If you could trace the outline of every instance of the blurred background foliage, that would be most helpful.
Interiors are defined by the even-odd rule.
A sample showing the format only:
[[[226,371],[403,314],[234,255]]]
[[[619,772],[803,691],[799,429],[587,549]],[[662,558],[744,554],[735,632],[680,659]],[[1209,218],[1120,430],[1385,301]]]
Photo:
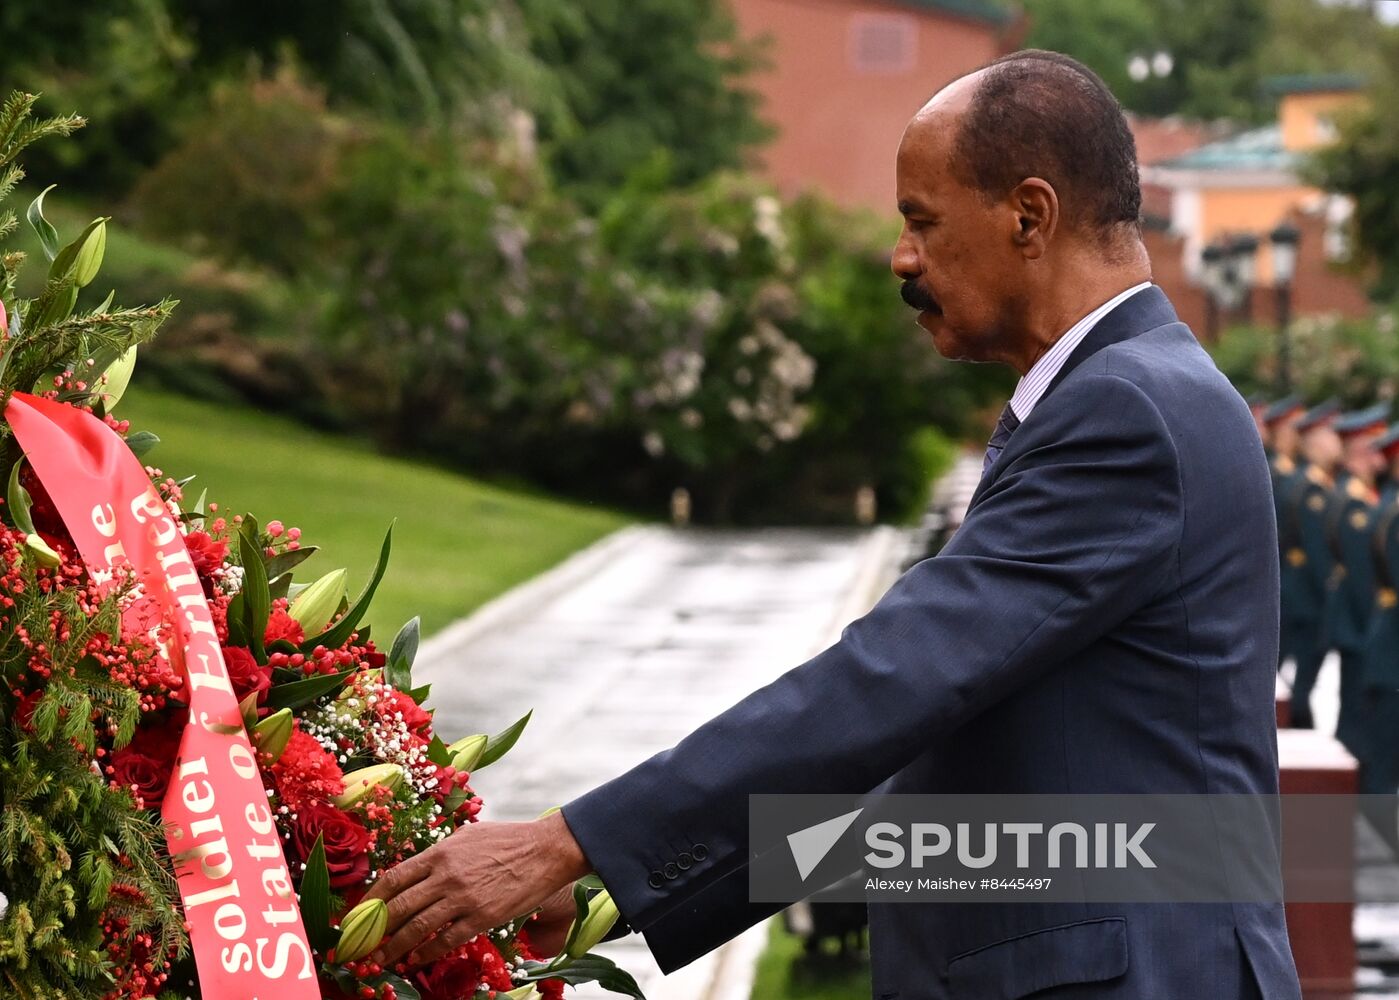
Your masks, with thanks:
[[[181,392],[209,399],[242,401],[477,473],[524,480],[552,491],[657,512],[677,485],[691,490],[697,518],[715,522],[848,522],[859,487],[874,486],[885,518],[913,516],[958,438],[981,435],[1014,381],[1003,369],[943,363],[911,321],[887,269],[896,223],[838,209],[816,196],[780,201],[750,169],[770,131],[745,80],[764,61],[763,47],[739,41],[723,0],[314,0],[287,6],[263,0],[111,0],[99,6],[8,0],[0,6],[0,37],[26,39],[0,63],[0,87],[42,91],[49,114],[77,110],[92,121],[76,141],[40,147],[27,164],[31,177],[60,183],[45,205],[63,232],[118,204],[104,277],[133,301],[175,294],[182,304],[137,371]],[[1103,73],[1128,106],[1144,112],[1263,119],[1273,106],[1259,84],[1269,74],[1346,65],[1362,70],[1378,59],[1353,12],[1300,0],[1024,0],[1033,25],[1028,41],[1077,54]],[[1364,193],[1396,177],[1394,122],[1380,116],[1349,134],[1375,151],[1345,163],[1376,253],[1394,255],[1399,223],[1364,217]],[[1128,57],[1160,46],[1177,54],[1171,73],[1138,83],[1125,76]]]

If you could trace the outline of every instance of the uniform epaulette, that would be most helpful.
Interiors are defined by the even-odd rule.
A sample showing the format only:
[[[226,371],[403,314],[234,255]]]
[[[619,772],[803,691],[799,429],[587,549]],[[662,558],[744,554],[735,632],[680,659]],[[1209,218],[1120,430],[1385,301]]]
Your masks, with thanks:
[[[1346,493],[1351,498],[1373,505],[1377,503],[1378,498],[1373,490],[1358,477],[1352,476],[1346,481]]]
[[[1306,476],[1309,481],[1316,485],[1329,489],[1333,487],[1334,483],[1333,478],[1326,473],[1319,467],[1315,465],[1308,465],[1306,472]]]
[[[1283,475],[1292,475],[1296,470],[1296,464],[1289,456],[1283,455],[1277,455],[1274,459],[1273,465],[1279,473]]]

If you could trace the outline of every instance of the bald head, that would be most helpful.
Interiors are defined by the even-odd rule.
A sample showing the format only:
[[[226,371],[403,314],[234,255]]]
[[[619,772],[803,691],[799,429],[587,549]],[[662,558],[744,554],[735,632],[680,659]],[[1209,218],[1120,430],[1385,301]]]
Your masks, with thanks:
[[[1037,49],[1010,54],[949,84],[922,108],[909,129],[951,129],[950,158],[957,178],[992,200],[1001,198],[1027,177],[1041,177],[1055,189],[1067,227],[1095,231],[1101,236],[1137,235],[1141,201],[1134,139],[1120,105],[1098,75],[1068,56]]]

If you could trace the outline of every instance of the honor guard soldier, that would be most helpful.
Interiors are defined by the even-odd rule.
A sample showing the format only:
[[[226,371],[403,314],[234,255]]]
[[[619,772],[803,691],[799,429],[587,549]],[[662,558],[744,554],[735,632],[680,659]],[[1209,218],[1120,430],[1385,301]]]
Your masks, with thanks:
[[[1289,625],[1298,595],[1300,567],[1294,565],[1288,558],[1289,550],[1300,549],[1300,540],[1290,530],[1296,521],[1287,517],[1284,508],[1285,501],[1295,487],[1299,472],[1297,455],[1298,443],[1297,424],[1307,411],[1301,397],[1291,396],[1274,403],[1265,410],[1262,417],[1263,436],[1268,447],[1280,553],[1281,629],[1279,647],[1279,663],[1297,658],[1295,632]]]
[[[1363,796],[1393,796],[1399,788],[1399,423],[1374,444],[1385,465],[1380,504],[1373,518],[1374,528],[1371,537],[1371,560],[1376,586],[1363,657],[1362,697],[1368,706],[1366,758],[1362,762],[1359,787]],[[1399,832],[1395,825],[1396,807],[1393,799],[1361,798],[1367,816],[1399,856]]]
[[[1291,699],[1292,726],[1311,729],[1310,695],[1328,648],[1323,630],[1323,617],[1333,562],[1326,532],[1326,516],[1331,504],[1334,476],[1343,448],[1333,426],[1341,411],[1338,403],[1330,400],[1308,411],[1297,423],[1302,467],[1284,498],[1284,516],[1287,523],[1286,535],[1292,542],[1286,554],[1290,566],[1296,570],[1296,588],[1286,626],[1291,633],[1290,645],[1296,662]]]
[[[1247,401],[1257,429],[1264,446],[1265,452],[1270,460],[1273,454],[1268,429],[1265,422],[1265,416],[1270,407],[1270,403],[1266,396],[1258,394],[1248,396]]]
[[[1371,544],[1373,521],[1379,498],[1376,486],[1382,460],[1373,443],[1386,433],[1389,407],[1388,403],[1341,416],[1334,425],[1342,444],[1342,456],[1326,520],[1327,541],[1333,559],[1324,618],[1325,646],[1339,651],[1341,664],[1341,695],[1337,737],[1360,761],[1365,759],[1366,707],[1362,697],[1363,655],[1375,590]]]

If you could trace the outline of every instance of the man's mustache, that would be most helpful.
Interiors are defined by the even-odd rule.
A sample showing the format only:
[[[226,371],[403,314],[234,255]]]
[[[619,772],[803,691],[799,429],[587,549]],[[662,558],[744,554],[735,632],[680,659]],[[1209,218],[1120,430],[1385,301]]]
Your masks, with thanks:
[[[904,302],[911,308],[940,315],[941,310],[937,303],[916,279],[908,279],[901,285],[900,294]]]

